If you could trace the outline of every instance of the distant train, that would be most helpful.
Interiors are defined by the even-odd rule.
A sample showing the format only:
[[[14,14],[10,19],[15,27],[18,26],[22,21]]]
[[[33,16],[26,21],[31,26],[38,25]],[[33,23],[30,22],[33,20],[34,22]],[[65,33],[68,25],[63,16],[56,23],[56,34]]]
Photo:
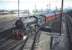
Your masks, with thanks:
[[[58,17],[62,14],[58,13],[47,13],[49,14],[40,15],[36,15],[37,19],[38,19],[38,23],[39,25],[43,25],[51,21],[53,21],[57,19],[57,17]]]
[[[59,13],[50,13],[45,15],[46,19],[46,23],[50,21],[53,21],[54,20],[62,14]]]
[[[8,11],[9,10],[0,10],[0,15],[5,15],[9,14]]]

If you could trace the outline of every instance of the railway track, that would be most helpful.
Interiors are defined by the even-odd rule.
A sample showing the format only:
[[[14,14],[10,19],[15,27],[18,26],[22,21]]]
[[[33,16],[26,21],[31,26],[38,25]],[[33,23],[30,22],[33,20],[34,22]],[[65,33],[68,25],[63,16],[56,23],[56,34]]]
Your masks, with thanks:
[[[7,30],[7,31],[0,33],[0,50],[33,50],[34,49],[37,42],[38,39],[39,41],[38,36],[41,35],[37,33],[39,32],[35,32],[33,35],[29,36],[27,36],[29,37],[24,40],[17,40],[12,38],[12,35],[10,30]]]

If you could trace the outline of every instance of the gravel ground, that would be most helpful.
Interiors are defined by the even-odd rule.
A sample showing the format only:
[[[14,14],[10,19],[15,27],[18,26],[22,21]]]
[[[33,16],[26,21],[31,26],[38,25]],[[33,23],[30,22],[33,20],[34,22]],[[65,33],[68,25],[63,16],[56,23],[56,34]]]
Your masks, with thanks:
[[[50,36],[47,35],[47,32],[41,32],[40,38],[39,41],[38,46],[36,50],[50,50]]]

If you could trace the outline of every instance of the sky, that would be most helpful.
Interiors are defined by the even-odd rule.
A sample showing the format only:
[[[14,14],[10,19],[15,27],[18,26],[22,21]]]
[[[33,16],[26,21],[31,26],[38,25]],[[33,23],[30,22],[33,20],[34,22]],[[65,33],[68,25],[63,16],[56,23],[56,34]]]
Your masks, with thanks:
[[[48,8],[55,9],[57,6],[57,8],[61,8],[61,0],[19,0],[20,2],[19,6],[20,4],[20,8],[21,10],[28,9],[31,11],[36,8],[37,9],[44,9]],[[18,9],[18,0],[0,0],[0,9],[4,9],[11,10]],[[72,8],[72,2],[71,4],[72,0],[64,0],[64,8]]]

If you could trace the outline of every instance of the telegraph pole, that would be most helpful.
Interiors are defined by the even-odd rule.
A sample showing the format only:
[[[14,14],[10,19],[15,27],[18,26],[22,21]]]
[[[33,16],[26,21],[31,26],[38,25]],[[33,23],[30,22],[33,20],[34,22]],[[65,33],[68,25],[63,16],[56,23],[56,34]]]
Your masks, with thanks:
[[[18,19],[19,17],[19,11],[20,13],[19,8],[20,1],[18,0]]]
[[[63,8],[64,0],[62,0],[61,3],[61,16],[63,16]]]
[[[62,0],[61,3],[61,11],[60,22],[60,36],[62,32],[62,23],[63,11],[63,6],[64,0]]]

